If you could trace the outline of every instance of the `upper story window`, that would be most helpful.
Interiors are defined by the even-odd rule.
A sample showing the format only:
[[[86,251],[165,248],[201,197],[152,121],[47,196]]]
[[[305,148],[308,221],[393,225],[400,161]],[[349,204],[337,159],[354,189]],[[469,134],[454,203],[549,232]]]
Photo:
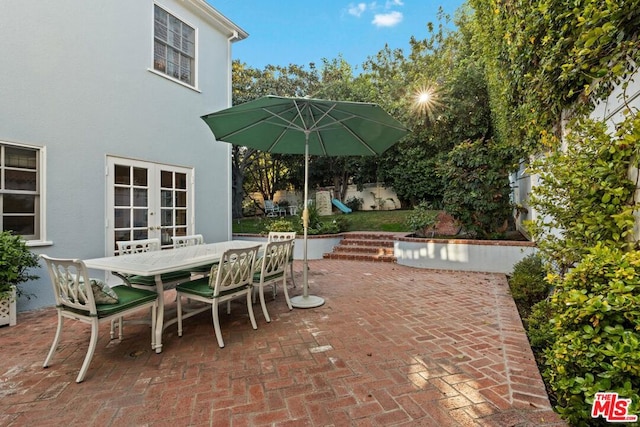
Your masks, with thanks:
[[[155,70],[187,84],[191,86],[195,86],[195,29],[180,20],[157,5],[154,5],[154,62],[153,66]]]
[[[7,144],[0,142],[0,230],[5,231],[10,230],[15,234],[20,235],[26,240],[40,240],[40,150],[34,148]]]

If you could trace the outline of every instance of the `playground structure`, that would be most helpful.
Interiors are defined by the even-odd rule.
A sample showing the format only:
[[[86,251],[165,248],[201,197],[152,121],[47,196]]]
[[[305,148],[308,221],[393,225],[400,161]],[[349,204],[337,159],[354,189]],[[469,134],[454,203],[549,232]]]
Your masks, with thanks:
[[[333,198],[332,200],[332,204],[337,207],[340,211],[346,214],[348,214],[352,212],[352,209],[348,207],[336,198]]]

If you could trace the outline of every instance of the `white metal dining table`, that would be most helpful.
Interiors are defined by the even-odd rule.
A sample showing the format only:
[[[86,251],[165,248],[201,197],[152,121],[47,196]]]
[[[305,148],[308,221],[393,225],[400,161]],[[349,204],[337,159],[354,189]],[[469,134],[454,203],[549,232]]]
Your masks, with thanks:
[[[218,262],[226,250],[246,248],[262,245],[264,242],[233,240],[207,244],[189,246],[158,251],[153,251],[90,259],[84,260],[85,265],[90,269],[122,273],[130,275],[154,276],[156,288],[158,295],[158,309],[156,322],[155,351],[159,354],[162,350],[162,333],[166,326],[175,322],[175,318],[165,323],[165,308],[164,297],[165,285],[162,281],[161,276],[166,273],[184,270]]]

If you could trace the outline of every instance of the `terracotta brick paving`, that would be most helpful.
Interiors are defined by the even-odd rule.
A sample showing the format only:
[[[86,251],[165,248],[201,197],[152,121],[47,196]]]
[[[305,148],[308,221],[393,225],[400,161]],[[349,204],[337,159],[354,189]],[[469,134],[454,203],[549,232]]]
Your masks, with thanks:
[[[165,331],[163,352],[158,355],[150,351],[148,329],[139,325],[126,326],[124,339],[109,342],[107,326],[101,328],[101,338],[84,383],[74,383],[88,344],[88,326],[67,321],[61,344],[48,370],[41,367],[56,328],[53,308],[19,314],[18,326],[0,328],[0,425],[192,426],[564,426],[551,409],[504,275],[422,270],[386,263],[321,260],[310,262],[311,293],[326,298],[321,308],[287,310],[282,292],[269,305],[272,322],[267,324],[258,305],[253,307],[259,330],[252,331],[244,305],[233,303],[231,315],[223,314],[221,322],[226,348],[217,347],[209,312],[184,321],[184,337],[178,338],[174,327]],[[297,283],[301,284],[301,263],[296,262]]]

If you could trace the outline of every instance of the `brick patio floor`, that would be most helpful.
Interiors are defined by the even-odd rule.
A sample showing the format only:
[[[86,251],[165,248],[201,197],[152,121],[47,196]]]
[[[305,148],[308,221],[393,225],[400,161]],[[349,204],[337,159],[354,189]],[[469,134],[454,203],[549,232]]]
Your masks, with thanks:
[[[48,370],[41,368],[57,324],[53,308],[18,314],[18,326],[0,328],[0,426],[88,426],[391,426],[564,426],[552,411],[504,275],[422,270],[389,263],[319,260],[310,262],[311,293],[326,298],[320,308],[287,310],[282,292],[268,304],[272,322],[267,324],[258,305],[253,306],[259,329],[252,331],[244,305],[234,302],[231,315],[222,314],[221,325],[226,347],[220,350],[217,345],[209,312],[185,321],[183,338],[177,337],[175,325],[165,331],[163,353],[156,354],[150,350],[148,328],[141,325],[126,326],[124,339],[109,342],[108,325],[102,327],[98,347],[83,384],[74,383],[88,345],[89,327],[68,320],[59,348]],[[296,262],[297,287],[291,294],[300,293],[302,263]]]

